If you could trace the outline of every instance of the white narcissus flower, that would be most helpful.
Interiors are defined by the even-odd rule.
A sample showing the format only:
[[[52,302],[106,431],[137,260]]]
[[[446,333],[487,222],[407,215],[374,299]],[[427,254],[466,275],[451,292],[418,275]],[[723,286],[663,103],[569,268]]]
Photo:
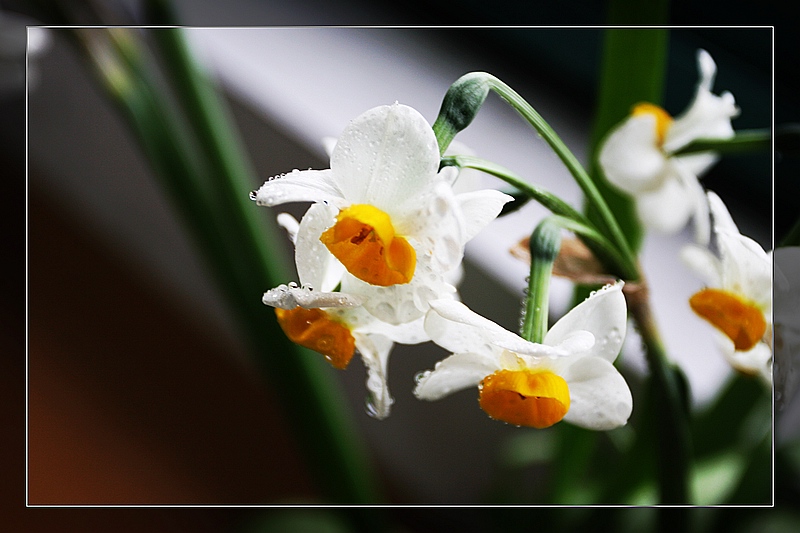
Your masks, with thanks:
[[[608,134],[600,149],[599,162],[608,182],[635,198],[638,216],[646,227],[666,233],[672,233],[684,228],[690,217],[694,216],[696,233],[700,243],[708,231],[708,214],[703,189],[697,179],[717,161],[718,156],[711,152],[675,155],[681,149],[698,139],[727,139],[735,135],[730,121],[740,113],[730,92],[715,95],[711,91],[716,71],[715,62],[705,50],[699,50],[697,55],[700,79],[693,102],[683,113],[674,119],[663,109],[655,105],[646,103],[635,106],[631,115]]]
[[[286,228],[296,247],[296,263],[301,286],[296,284],[282,285],[266,292],[261,301],[274,307],[279,324],[289,339],[298,344],[322,354],[335,368],[345,369],[357,349],[368,371],[369,413],[379,419],[387,418],[393,401],[388,386],[388,358],[394,343],[415,344],[429,340],[423,328],[423,318],[400,325],[393,325],[378,320],[364,308],[360,297],[343,292],[332,292],[339,283],[343,269],[332,257],[314,252],[313,239],[307,238],[309,234],[319,234],[321,224],[329,219],[323,212],[333,209],[323,204],[312,205],[299,225],[294,218],[286,214],[279,215],[279,223]]]
[[[290,202],[313,202],[331,207],[315,211],[319,233],[298,236],[297,249],[313,249],[315,253],[340,263],[348,271],[341,276],[341,291],[362,297],[363,307],[383,322],[397,325],[417,320],[428,310],[428,302],[434,299],[451,297],[456,290],[448,280],[448,274],[460,266],[466,242],[495,217],[510,197],[496,190],[485,190],[455,195],[451,187],[458,170],[446,167],[439,173],[440,158],[436,138],[428,122],[415,109],[395,103],[370,110],[353,120],[338,139],[331,153],[330,169],[295,171],[268,181],[252,195],[259,205],[272,206]]]
[[[625,336],[627,311],[621,282],[605,287],[571,310],[550,329],[541,344],[529,342],[489,320],[478,315],[457,301],[434,301],[426,317],[425,328],[432,340],[453,353],[435,366],[434,370],[420,374],[414,393],[420,399],[435,400],[468,387],[478,386],[480,407],[491,417],[514,425],[544,428],[563,420],[588,429],[606,430],[625,425],[632,411],[632,397],[628,385],[612,363],[619,353]]]
[[[692,296],[689,303],[692,309],[720,332],[718,337],[723,353],[733,367],[741,372],[751,375],[758,375],[768,383],[772,382],[772,257],[756,242],[740,233],[722,200],[712,191],[707,196],[713,222],[715,239],[711,243],[718,253],[714,253],[706,246],[688,245],[680,252],[684,262],[698,274],[708,286]]]

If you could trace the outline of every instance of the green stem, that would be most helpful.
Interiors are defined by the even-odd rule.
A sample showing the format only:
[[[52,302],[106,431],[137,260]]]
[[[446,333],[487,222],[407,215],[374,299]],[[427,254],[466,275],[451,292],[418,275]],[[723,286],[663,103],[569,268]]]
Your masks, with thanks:
[[[653,318],[646,286],[643,286],[636,295],[628,295],[628,308],[644,344],[646,357],[655,391],[656,418],[659,422],[657,439],[659,448],[659,474],[660,502],[664,504],[686,504],[690,502],[689,494],[690,454],[691,442],[687,419],[688,404],[684,400],[685,394],[676,371],[669,362]]]
[[[508,103],[524,118],[530,123],[562,161],[578,184],[583,192],[586,200],[599,215],[602,233],[608,237],[615,245],[628,264],[636,264],[635,257],[622,230],[612,212],[594,182],[574,155],[555,132],[536,110],[517,93],[507,85],[496,77],[486,74],[490,88]],[[638,276],[627,278],[636,281]]]
[[[768,130],[739,130],[731,139],[699,139],[693,142],[676,152],[674,155],[683,155],[701,152],[713,151],[718,154],[732,154],[770,151],[772,148],[772,133]],[[791,140],[784,134],[781,138],[781,142],[788,144]],[[776,143],[779,141],[776,136]]]
[[[521,332],[521,336],[530,342],[539,343],[543,342],[548,329],[549,301],[549,286],[553,263],[559,252],[561,239],[560,235],[561,227],[549,217],[542,220],[533,231],[530,240],[531,265],[525,311]]]
[[[583,214],[554,194],[544,189],[531,184],[509,170],[499,165],[473,156],[459,155],[442,157],[442,165],[455,165],[459,167],[480,170],[503,180],[542,205],[560,218],[562,226],[576,233],[579,237],[612,274],[626,280],[633,280],[638,279],[639,275],[636,265],[627,258],[623,256],[611,242],[597,230],[593,223]]]

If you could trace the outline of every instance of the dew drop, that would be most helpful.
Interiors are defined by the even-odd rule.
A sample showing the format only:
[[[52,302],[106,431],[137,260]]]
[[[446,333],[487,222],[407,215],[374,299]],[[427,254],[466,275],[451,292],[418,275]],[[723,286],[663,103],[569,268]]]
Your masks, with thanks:
[[[430,371],[422,371],[415,374],[413,379],[415,384],[418,384],[425,378],[430,374]]]
[[[249,197],[250,199],[255,201],[257,198],[257,190],[254,190],[249,193]]]
[[[395,310],[394,306],[387,302],[382,302],[376,306],[375,311],[376,316],[389,319],[393,319],[395,314]]]
[[[322,352],[326,352],[330,350],[335,344],[335,338],[331,335],[322,335],[317,339],[316,344],[318,351]],[[330,356],[326,356],[326,359],[330,360]]]
[[[298,284],[295,282],[293,281],[288,283],[288,288],[290,289],[294,289],[298,288]]]

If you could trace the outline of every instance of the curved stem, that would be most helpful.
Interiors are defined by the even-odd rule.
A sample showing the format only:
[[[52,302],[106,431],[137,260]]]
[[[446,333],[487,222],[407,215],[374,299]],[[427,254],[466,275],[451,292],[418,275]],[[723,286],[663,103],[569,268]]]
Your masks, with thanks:
[[[492,162],[477,157],[464,155],[442,157],[442,165],[455,165],[462,168],[470,168],[482,171],[501,179],[550,210],[554,215],[558,215],[562,227],[574,232],[605,266],[611,273],[625,280],[635,280],[640,277],[636,264],[622,254],[605,236],[601,234],[587,216],[577,210],[556,195],[544,189],[531,184],[509,170]]]
[[[536,110],[511,88],[496,77],[486,74],[490,86],[499,96],[505,100],[532,125],[563,162],[582,190],[587,201],[599,215],[603,225],[602,232],[607,235],[630,264],[635,264],[635,257],[620,226],[594,182],[574,155],[555,132]]]

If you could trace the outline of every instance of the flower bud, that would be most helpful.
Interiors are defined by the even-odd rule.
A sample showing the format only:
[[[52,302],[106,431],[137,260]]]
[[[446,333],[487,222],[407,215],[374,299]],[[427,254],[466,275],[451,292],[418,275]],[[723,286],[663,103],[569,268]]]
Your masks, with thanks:
[[[490,87],[489,83],[490,75],[483,72],[471,72],[461,77],[452,84],[445,95],[437,118],[433,125],[441,153],[444,153],[452,140],[458,132],[466,128],[472,121],[488,95]]]

